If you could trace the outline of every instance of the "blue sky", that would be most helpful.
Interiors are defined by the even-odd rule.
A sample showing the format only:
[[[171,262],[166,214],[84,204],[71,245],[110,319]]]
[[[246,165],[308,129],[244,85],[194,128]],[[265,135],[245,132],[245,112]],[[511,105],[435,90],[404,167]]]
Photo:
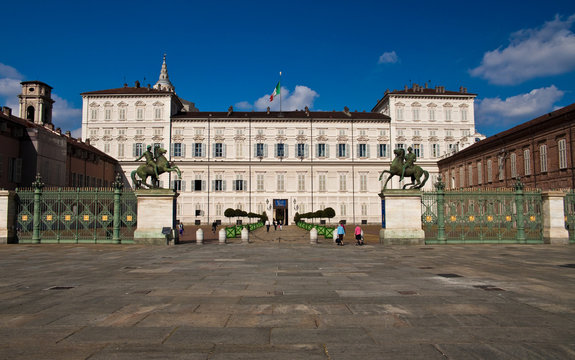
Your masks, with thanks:
[[[282,100],[284,109],[342,110],[346,105],[352,110],[371,110],[387,89],[400,89],[411,83],[442,85],[448,90],[457,90],[461,85],[476,95],[476,126],[478,131],[488,136],[553,110],[575,102],[575,1],[435,1],[388,2],[384,1],[225,1],[211,2],[167,1],[112,1],[87,2],[43,1],[11,2],[3,3],[0,60],[0,104],[17,108],[21,80],[40,80],[52,86],[55,100],[54,124],[77,134],[81,124],[81,92],[121,87],[125,81],[132,86],[135,80],[153,84],[158,80],[163,54],[167,54],[169,76],[179,96],[194,103],[201,111],[225,111],[230,105],[243,110],[262,110],[270,104],[267,100],[282,73]]]

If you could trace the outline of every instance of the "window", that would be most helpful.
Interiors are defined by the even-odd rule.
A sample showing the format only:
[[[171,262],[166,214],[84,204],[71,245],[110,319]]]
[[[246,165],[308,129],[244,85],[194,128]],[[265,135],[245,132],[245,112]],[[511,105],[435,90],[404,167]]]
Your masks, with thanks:
[[[301,158],[305,158],[307,154],[306,153],[306,144],[302,143],[298,143],[297,146],[297,157],[301,159]]]
[[[144,118],[144,109],[140,107],[138,107],[136,111],[136,120],[143,120]]]
[[[360,191],[362,192],[366,192],[367,190],[367,174],[363,173],[361,174],[360,175]]]
[[[403,120],[404,113],[403,109],[404,110],[402,106],[398,106],[396,109],[396,120]]]
[[[204,133],[204,129],[202,128],[195,128],[195,135],[198,136],[203,136]]]
[[[216,158],[220,158],[224,157],[224,144],[222,143],[215,143],[214,146],[214,157]]]
[[[499,156],[498,159],[498,180],[504,180],[504,173],[505,173],[504,169],[505,165],[504,157],[503,156]]]
[[[239,158],[243,158],[244,156],[244,144],[242,141],[238,141],[237,143],[236,141],[236,157]]]
[[[235,181],[234,182],[234,190],[237,191],[242,191],[247,190],[246,188],[247,186],[246,181],[243,180],[243,176],[238,174]]]
[[[368,205],[364,203],[362,203],[361,206],[361,215],[363,216],[367,216],[368,214]]]
[[[347,149],[346,144],[338,144],[338,157],[347,157]]]
[[[144,144],[142,143],[135,143],[134,146],[134,150],[133,155],[134,157],[138,157],[142,155],[143,153]]]
[[[105,120],[110,120],[111,118],[111,109],[105,109]]]
[[[517,157],[515,153],[511,153],[510,158],[511,173],[511,177],[514,179],[517,178]]]
[[[450,121],[452,120],[451,116],[452,112],[452,109],[450,108],[446,108],[444,109],[445,111],[445,121],[451,122]]]
[[[117,147],[118,156],[119,158],[123,158],[124,156],[124,143],[118,143],[118,149]]]
[[[464,175],[465,171],[463,166],[460,166],[459,171],[459,187],[465,187],[465,177]]]
[[[160,107],[156,107],[154,110],[154,118],[157,119],[162,119],[163,113],[163,109]]]
[[[180,157],[184,156],[184,151],[183,153],[184,145],[185,144],[179,143],[173,143],[172,145],[173,149],[172,152],[172,156],[176,157]]]
[[[119,120],[126,120],[126,109],[124,108],[120,108],[118,112],[119,116]]]
[[[339,136],[346,136],[346,130],[344,129],[339,129],[338,132]]]
[[[446,136],[448,137],[452,137],[453,135],[453,131],[451,130],[446,130]]]
[[[285,191],[285,174],[283,173],[279,173],[281,174],[277,174],[277,191]]]
[[[346,173],[343,173],[339,174],[339,190],[340,192],[344,192],[347,191],[347,175]]]
[[[201,179],[197,178],[192,182],[192,190],[195,191],[201,191],[204,189],[203,182]]]
[[[326,174],[324,173],[320,173],[322,174],[318,174],[319,190],[321,192],[325,192],[326,190]]]
[[[368,157],[368,148],[367,144],[363,143],[362,144],[358,144],[358,155],[361,159],[362,158]]]
[[[487,182],[492,182],[492,161],[493,160],[489,159],[487,161]]]
[[[216,216],[222,216],[223,214],[223,205],[221,203],[217,203],[215,207],[215,210]]]
[[[468,186],[473,186],[473,169],[471,164],[469,164],[468,167]]]
[[[566,169],[567,167],[567,161],[566,144],[566,140],[561,138],[558,142],[559,160],[559,168],[562,169]]]
[[[139,128],[137,129],[136,130],[136,135],[143,135],[143,129]]]
[[[240,136],[244,134],[244,129],[242,128],[236,128],[236,135]]]
[[[462,130],[462,136],[465,137],[469,137],[470,135],[470,131],[469,129],[466,129]]]
[[[153,135],[156,136],[162,136],[163,130],[162,128],[154,128],[153,131]]]
[[[327,147],[325,143],[320,143],[322,144],[317,144],[317,157],[327,157]]]
[[[306,174],[300,173],[298,175],[298,191],[300,192],[304,192],[305,190],[305,186]]]
[[[222,128],[216,128],[215,131],[215,135],[224,135],[224,129]]]
[[[396,149],[405,149],[405,144],[401,143],[397,143],[399,144],[396,144]]]
[[[378,157],[388,157],[388,145],[386,144],[378,144]]]
[[[125,136],[126,134],[126,129],[118,129],[118,135],[121,136]]]
[[[404,136],[405,134],[405,129],[397,129],[397,136]]]
[[[412,110],[412,116],[414,121],[419,121],[420,119],[420,115],[419,117],[420,111],[419,107],[413,107]]]
[[[256,152],[255,156],[260,158],[265,156],[264,152],[265,148],[264,144],[262,143],[257,143],[256,146]]]
[[[285,144],[281,143],[277,143],[279,144],[276,144],[276,157],[281,158],[285,157]]]
[[[439,144],[432,144],[432,157],[439,157],[440,155],[440,148]]]
[[[482,183],[482,163],[480,160],[477,164],[477,181],[478,185],[481,185]]]
[[[541,168],[541,172],[547,172],[547,147],[544,143],[543,145],[540,145],[540,158]]]
[[[346,204],[344,203],[343,202],[340,206],[340,215],[345,216],[346,214]]]
[[[524,149],[524,170],[525,176],[527,176],[531,175],[530,158],[530,150],[528,149]]]
[[[110,153],[110,143],[104,143],[104,152],[108,154]]]
[[[433,107],[429,107],[431,108],[428,108],[428,112],[429,120],[431,121],[435,121],[435,109]]]
[[[183,135],[184,129],[182,128],[174,128],[173,131],[174,135]]]
[[[461,108],[461,121],[463,122],[467,121],[467,109],[465,108]]]
[[[424,157],[423,152],[423,146],[420,144],[413,144],[413,151],[417,158],[417,159],[422,158]]]
[[[96,109],[91,109],[91,120],[97,120],[98,116],[98,110]]]
[[[359,132],[359,136],[367,136],[367,130],[363,129],[360,129]]]
[[[177,191],[182,191],[182,185],[183,181],[181,180],[172,180],[172,184],[171,188]]]
[[[204,157],[203,144],[201,143],[194,143],[194,157]]]
[[[216,174],[215,178],[216,179],[212,181],[212,185],[213,191],[225,191],[225,182],[222,178],[222,175],[220,174]]]
[[[318,129],[318,133],[320,136],[324,136],[326,132],[326,129]]]
[[[385,129],[380,129],[379,132],[379,136],[387,136],[387,130]]]
[[[256,190],[259,191],[263,191],[265,190],[264,185],[264,174],[257,174],[256,179]]]

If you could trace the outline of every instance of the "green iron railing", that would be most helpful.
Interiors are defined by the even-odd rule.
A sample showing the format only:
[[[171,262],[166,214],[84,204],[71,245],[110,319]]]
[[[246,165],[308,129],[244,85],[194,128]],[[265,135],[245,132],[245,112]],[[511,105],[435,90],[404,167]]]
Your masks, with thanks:
[[[536,244],[543,243],[541,215],[542,209],[542,197],[539,191],[524,192],[522,186],[519,182],[513,190],[463,190],[443,191],[442,183],[435,191],[422,193],[422,223],[426,238],[426,244],[496,243],[519,243]]]
[[[253,223],[245,225],[236,225],[228,227],[225,228],[226,234],[226,238],[234,238],[239,237],[241,236],[241,232],[244,227],[248,228],[248,231],[253,231],[265,225],[261,222],[256,222],[258,223]]]
[[[77,188],[73,189],[45,189],[39,176],[33,184],[34,189],[16,189],[16,196],[18,211],[16,228],[18,243],[133,243],[133,235],[136,227],[137,215],[137,202],[135,194],[131,191],[124,191],[122,185],[121,178],[117,178],[113,189],[98,189],[94,188],[86,189]]]
[[[335,229],[335,228],[319,225],[312,224],[301,221],[296,224],[296,225],[301,228],[305,230],[309,231],[313,228],[316,228],[318,231],[318,236],[324,236],[324,238],[329,239],[333,238],[333,233]]]

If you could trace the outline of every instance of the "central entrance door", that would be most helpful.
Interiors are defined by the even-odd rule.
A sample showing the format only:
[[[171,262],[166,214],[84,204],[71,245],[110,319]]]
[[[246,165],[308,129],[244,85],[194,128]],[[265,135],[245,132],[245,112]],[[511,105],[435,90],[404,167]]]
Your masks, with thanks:
[[[283,221],[283,224],[286,225],[288,224],[288,209],[287,205],[288,203],[287,199],[274,199],[273,202],[273,210],[274,218],[279,222],[280,220]]]

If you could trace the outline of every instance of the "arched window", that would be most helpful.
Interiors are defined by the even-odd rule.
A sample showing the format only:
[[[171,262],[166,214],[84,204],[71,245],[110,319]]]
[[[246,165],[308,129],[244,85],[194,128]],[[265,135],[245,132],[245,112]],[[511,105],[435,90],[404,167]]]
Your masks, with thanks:
[[[34,116],[35,110],[33,106],[28,106],[26,113],[26,118],[32,122],[34,122]]]

